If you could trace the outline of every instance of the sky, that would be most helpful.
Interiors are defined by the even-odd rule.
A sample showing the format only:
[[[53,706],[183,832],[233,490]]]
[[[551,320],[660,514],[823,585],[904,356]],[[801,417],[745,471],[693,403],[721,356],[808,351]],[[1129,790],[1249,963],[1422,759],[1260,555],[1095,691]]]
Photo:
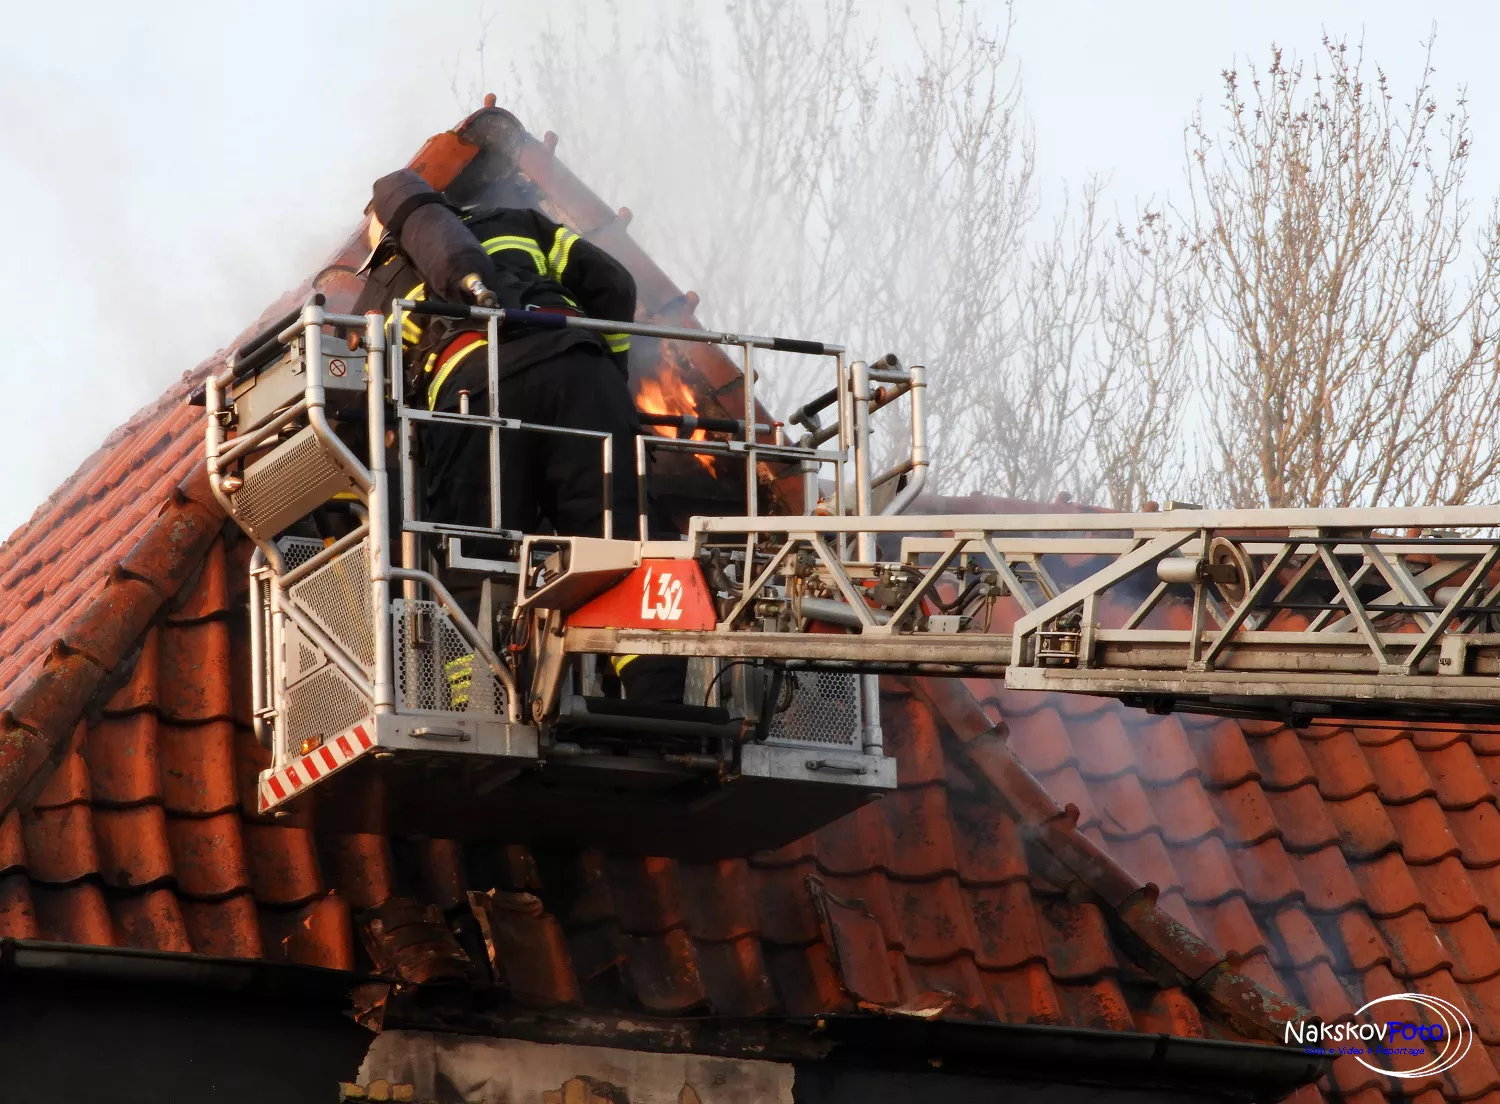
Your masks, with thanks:
[[[474,46],[486,26],[484,70],[502,74],[510,58],[533,49],[546,4],[449,0],[417,6],[392,0],[261,0],[255,3],[75,3],[10,5],[0,57],[0,289],[9,324],[0,347],[0,535],[13,531],[119,424],[232,338],[281,293],[304,280],[359,220],[372,180],[408,158],[427,136],[454,125],[484,82]],[[1500,192],[1500,73],[1489,56],[1500,33],[1500,6],[1458,2],[1259,0],[1254,5],[1156,0],[1017,0],[1013,45],[1045,189],[1099,173],[1109,180],[1108,200],[1128,212],[1142,199],[1182,194],[1183,125],[1198,104],[1216,106],[1221,70],[1265,57],[1272,42],[1311,56],[1325,31],[1359,39],[1404,89],[1419,73],[1423,41],[1436,29],[1436,86],[1446,96],[1465,85],[1477,136],[1471,172],[1477,199]],[[891,64],[911,50],[903,2],[864,0],[861,14]],[[651,18],[652,4],[620,0],[623,21]],[[638,220],[658,217],[622,196],[605,196],[611,206],[631,205]],[[581,32],[565,21],[561,40]],[[522,118],[538,133],[546,123]]]

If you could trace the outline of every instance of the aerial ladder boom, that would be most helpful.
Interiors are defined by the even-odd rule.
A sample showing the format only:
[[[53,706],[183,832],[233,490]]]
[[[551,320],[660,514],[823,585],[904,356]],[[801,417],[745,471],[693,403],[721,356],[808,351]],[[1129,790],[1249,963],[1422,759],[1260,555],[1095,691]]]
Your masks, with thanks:
[[[209,478],[227,512],[254,543],[249,607],[255,728],[271,759],[259,783],[262,813],[303,812],[337,828],[451,835],[490,833],[710,859],[783,844],[889,790],[898,780],[880,734],[878,676],[998,677],[1013,689],[1101,695],[1152,710],[1274,717],[1298,724],[1337,719],[1486,723],[1500,702],[1500,507],[930,516],[909,513],[926,479],[925,370],[890,357],[864,363],[825,343],[532,313],[524,322],[721,345],[740,352],[745,398],[742,418],[651,417],[683,434],[637,438],[635,472],[611,471],[608,435],[518,422],[500,415],[499,333],[519,312],[396,300],[388,314],[337,315],[316,298],[242,347],[204,390]],[[503,528],[500,439],[512,432],[580,434],[599,443],[605,521],[598,536],[531,535]],[[489,408],[438,413],[409,403],[399,336],[407,313],[464,316],[489,330]],[[692,517],[681,540],[620,539],[610,509],[612,479],[635,479],[645,532],[652,453],[706,455],[722,477],[743,470],[739,515]],[[421,429],[438,422],[489,435],[490,525],[463,526],[424,516],[418,492]],[[827,365],[830,388],[793,415],[801,434],[755,422],[756,357],[768,352],[809,356]],[[603,657],[652,654],[688,657],[684,703],[653,706],[621,699]],[[897,462],[878,472],[875,418],[906,411]],[[690,440],[687,431],[707,425],[717,436]]]

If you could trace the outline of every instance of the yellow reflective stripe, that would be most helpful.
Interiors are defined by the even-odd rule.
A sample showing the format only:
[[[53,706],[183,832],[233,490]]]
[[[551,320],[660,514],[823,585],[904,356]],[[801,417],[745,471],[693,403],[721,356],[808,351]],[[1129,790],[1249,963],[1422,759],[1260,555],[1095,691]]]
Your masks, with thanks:
[[[444,383],[451,373],[470,355],[476,350],[486,348],[487,340],[480,340],[462,350],[447,361],[429,386],[427,394],[429,410],[434,410],[437,399]],[[429,357],[425,371],[430,372],[435,361],[436,353]]]
[[[458,657],[444,664],[445,673],[449,687],[449,702],[454,708],[461,709],[467,706],[472,679],[473,654]]]
[[[600,335],[604,340],[612,353],[620,353],[627,352],[630,347],[630,335],[621,333],[604,333]]]
[[[639,658],[639,655],[631,654],[632,655],[614,656],[610,658],[611,666],[618,676],[628,664]]]
[[[547,275],[547,261],[535,239],[518,236],[499,236],[483,241],[483,247],[488,254],[493,255],[503,251],[512,249],[524,252],[530,256],[539,275]]]
[[[553,244],[547,259],[548,274],[555,280],[560,281],[568,263],[573,244],[579,239],[579,235],[563,227],[559,227],[554,237]]]
[[[402,332],[403,341],[409,344],[415,344],[421,337],[422,329],[412,315],[403,315]],[[425,281],[414,286],[403,298],[410,300],[421,301],[425,299]]]

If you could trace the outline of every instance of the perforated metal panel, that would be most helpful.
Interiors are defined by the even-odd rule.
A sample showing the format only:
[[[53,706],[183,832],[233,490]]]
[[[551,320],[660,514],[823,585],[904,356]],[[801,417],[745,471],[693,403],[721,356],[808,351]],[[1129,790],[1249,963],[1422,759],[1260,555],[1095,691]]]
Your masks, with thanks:
[[[248,533],[268,540],[341,491],[349,489],[352,483],[310,425],[245,469],[243,487],[231,496],[235,519]]]
[[[825,671],[787,672],[787,678],[795,678],[796,682],[790,706],[772,719],[767,742],[806,747],[863,749],[859,675]]]
[[[413,711],[496,715],[505,710],[504,692],[483,660],[473,655],[473,651],[439,603],[399,598],[392,601],[396,701],[399,712]]]
[[[315,538],[289,536],[285,536],[274,542],[281,553],[287,570],[289,571],[308,561],[325,547],[322,541]]]
[[[294,757],[300,754],[300,741],[309,738],[327,738],[342,732],[369,713],[371,704],[336,667],[328,666],[288,688],[285,695],[284,724],[282,730],[288,745],[283,748],[283,756]]]
[[[362,541],[290,588],[287,596],[369,673],[373,674],[374,656],[372,604],[367,547]]]

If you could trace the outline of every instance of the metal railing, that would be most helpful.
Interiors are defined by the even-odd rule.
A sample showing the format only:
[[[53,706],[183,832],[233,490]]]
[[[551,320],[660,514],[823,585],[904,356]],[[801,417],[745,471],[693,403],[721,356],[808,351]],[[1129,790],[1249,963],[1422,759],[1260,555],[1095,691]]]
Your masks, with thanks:
[[[1500,506],[1391,509],[1172,511],[1166,513],[772,519],[752,517],[695,519],[689,537],[700,550],[743,540],[759,549],[754,575],[715,629],[664,643],[664,652],[774,658],[792,663],[869,670],[1003,675],[1011,688],[1108,694],[1166,707],[1217,702],[1213,711],[1272,709],[1329,713],[1308,702],[1335,702],[1360,714],[1389,716],[1436,711],[1452,716],[1492,715],[1500,697]],[[572,645],[593,650],[653,650],[643,633],[581,630]],[[838,556],[833,541],[842,534],[867,542],[899,539],[899,553],[851,561]],[[814,621],[844,626],[847,635],[807,634]],[[767,631],[767,608],[782,611],[777,630]]]

